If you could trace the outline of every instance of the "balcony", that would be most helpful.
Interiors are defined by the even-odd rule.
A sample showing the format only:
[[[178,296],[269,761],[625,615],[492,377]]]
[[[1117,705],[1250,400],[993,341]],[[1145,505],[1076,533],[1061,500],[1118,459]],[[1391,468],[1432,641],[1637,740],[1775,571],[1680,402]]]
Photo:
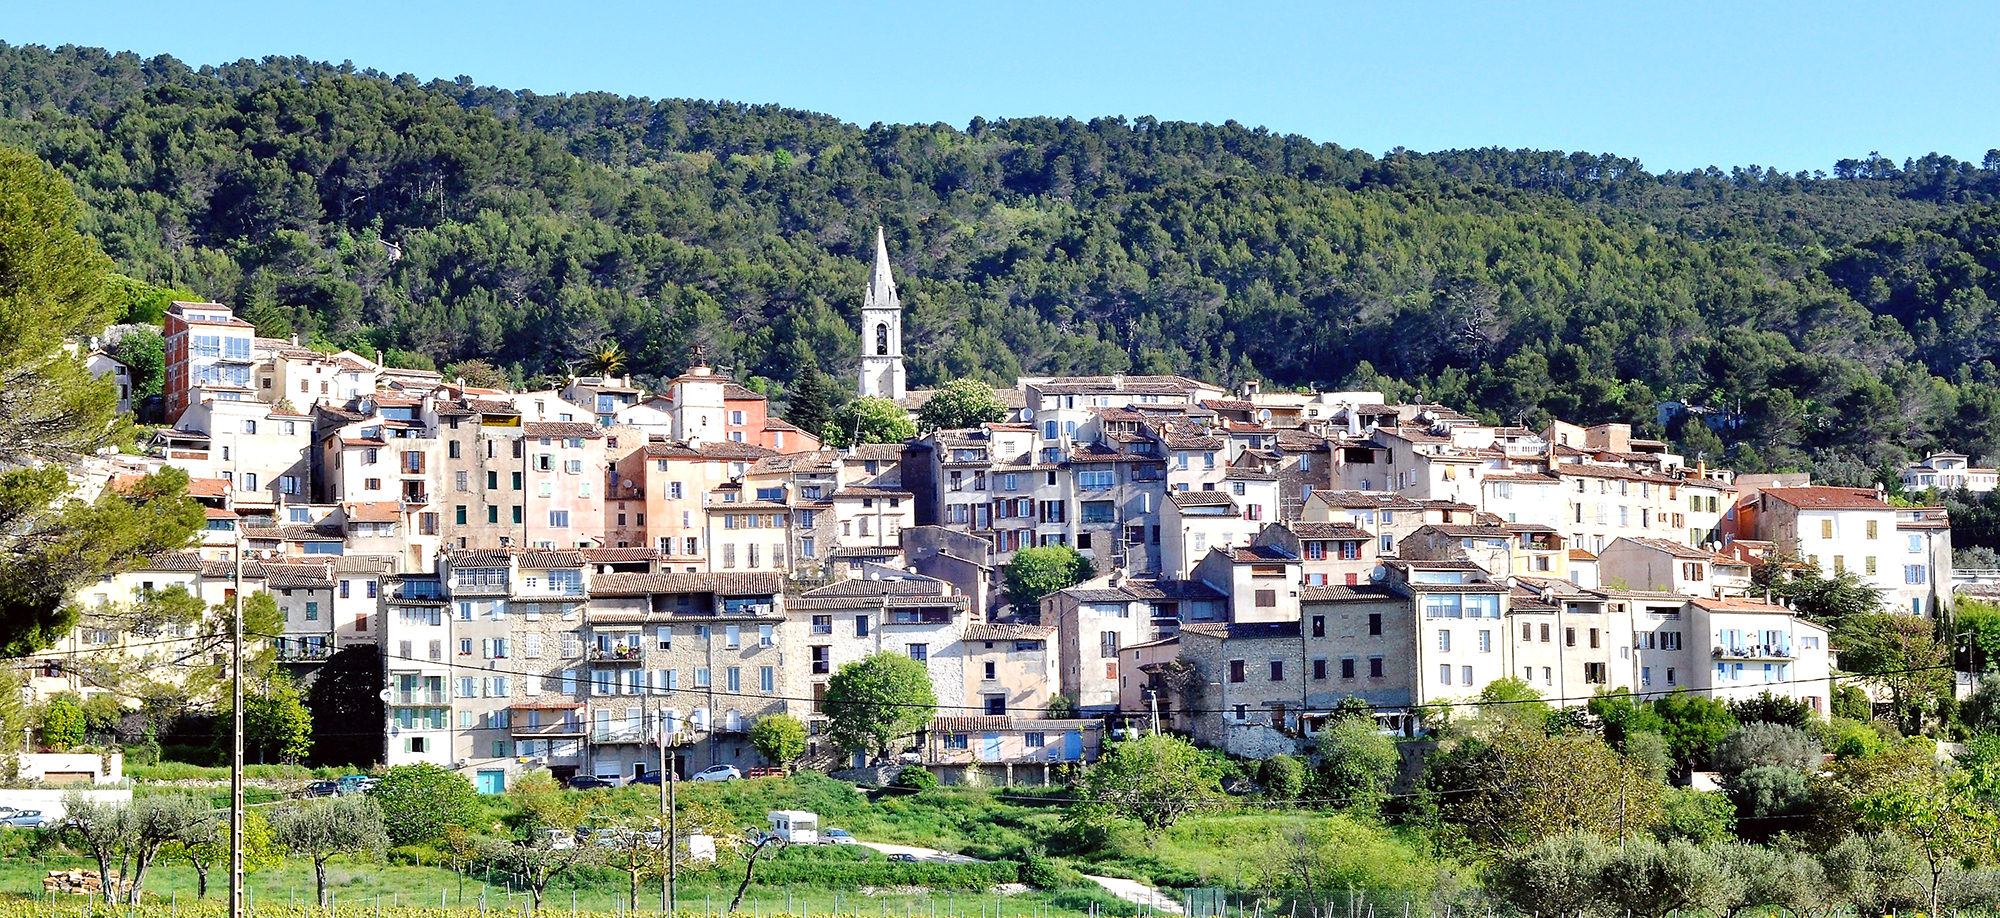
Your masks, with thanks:
[[[391,600],[411,602],[442,603],[447,600],[446,594],[441,585],[434,582],[406,582],[391,591]]]
[[[417,691],[407,691],[393,692],[390,703],[394,706],[437,706],[447,704],[449,700],[447,693],[441,690],[421,690]]]
[[[588,658],[591,662],[602,663],[629,663],[636,664],[642,662],[643,652],[641,647],[631,647],[616,646],[607,648],[593,647],[589,649]]]
[[[531,725],[524,723],[524,719],[517,714],[510,732],[514,737],[570,737],[583,736],[587,732],[583,723],[576,721],[559,721],[554,723]]]
[[[1715,646],[1712,651],[1712,658],[1719,660],[1792,660],[1797,658],[1789,645],[1774,646],[1754,645],[1745,645],[1736,647]]]
[[[313,662],[326,660],[332,654],[332,648],[325,645],[288,645],[280,645],[276,651],[276,656],[279,661],[286,662]]]
[[[640,726],[603,729],[593,729],[590,734],[590,741],[594,744],[638,744],[648,742],[650,738],[646,730]]]

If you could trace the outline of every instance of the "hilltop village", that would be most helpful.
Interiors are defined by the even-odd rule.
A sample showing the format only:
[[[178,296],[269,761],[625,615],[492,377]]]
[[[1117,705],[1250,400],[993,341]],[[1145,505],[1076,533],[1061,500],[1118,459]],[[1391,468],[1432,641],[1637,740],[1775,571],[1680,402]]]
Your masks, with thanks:
[[[884,650],[922,662],[933,682],[938,714],[902,757],[956,781],[970,768],[1010,783],[1049,781],[1052,766],[1093,760],[1117,730],[1166,727],[1241,757],[1294,753],[1350,698],[1365,702],[1384,731],[1423,734],[1428,706],[1473,698],[1499,680],[1515,678],[1555,705],[1578,706],[1605,690],[1655,698],[1681,689],[1727,700],[1782,696],[1825,714],[1838,657],[1827,630],[1757,588],[1759,567],[1786,563],[1855,575],[1895,610],[1929,619],[1948,609],[1953,581],[1950,522],[1942,508],[1893,504],[1878,489],[1820,486],[1797,474],[1738,475],[1634,434],[1631,424],[1494,426],[1436,404],[1391,404],[1376,392],[1275,392],[1162,375],[1025,377],[991,391],[1003,414],[990,422],[836,449],[772,412],[768,398],[701,360],[656,392],[616,375],[572,376],[560,389],[509,391],[266,337],[223,304],[176,301],[165,315],[165,419],[144,456],[95,457],[81,474],[99,491],[168,465],[185,471],[208,519],[198,545],[82,589],[80,626],[33,662],[33,695],[102,692],[105,669],[190,681],[214,661],[189,653],[196,626],[137,631],[113,611],[176,586],[217,607],[240,592],[270,594],[283,619],[279,632],[257,636],[301,685],[344,652],[380,660],[381,737],[356,741],[387,764],[438,763],[497,793],[530,769],[624,781],[660,767],[656,745],[672,737],[675,770],[765,765],[746,735],[760,716],[788,712],[813,730],[804,766],[835,770],[866,759],[825,741],[820,729],[827,680],[845,665]],[[918,417],[935,391],[907,387],[902,356],[902,308],[881,237],[863,306],[858,389]],[[1023,550],[1064,545],[1088,561],[1090,576],[1029,603],[1009,603],[1002,573]],[[1994,488],[1996,473],[1939,453],[1905,473],[1911,488]],[[130,370],[99,348],[89,366],[121,381]]]

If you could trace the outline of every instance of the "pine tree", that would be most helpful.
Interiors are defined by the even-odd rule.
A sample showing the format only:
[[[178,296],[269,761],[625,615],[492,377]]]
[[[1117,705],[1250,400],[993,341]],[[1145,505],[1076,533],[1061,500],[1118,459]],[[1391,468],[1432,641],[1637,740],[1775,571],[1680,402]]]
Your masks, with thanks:
[[[826,381],[816,366],[807,364],[792,386],[787,408],[786,419],[801,429],[818,436],[834,412]]]
[[[81,211],[67,184],[46,166],[21,151],[0,148],[0,466],[13,469],[0,474],[0,655],[17,656],[49,645],[69,630],[77,615],[67,605],[74,588],[143,558],[184,547],[204,519],[202,508],[186,498],[187,474],[170,468],[121,489],[109,489],[92,501],[76,499],[65,467],[126,435],[111,381],[92,378],[66,339],[102,332],[113,310],[108,259],[75,226]]]

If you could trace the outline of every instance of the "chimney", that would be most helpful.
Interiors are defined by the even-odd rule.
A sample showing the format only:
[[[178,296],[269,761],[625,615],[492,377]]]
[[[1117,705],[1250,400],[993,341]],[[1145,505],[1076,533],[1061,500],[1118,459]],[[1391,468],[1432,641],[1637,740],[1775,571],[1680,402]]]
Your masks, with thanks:
[[[296,333],[290,336],[290,341],[293,347],[299,346],[300,342],[299,336]]]

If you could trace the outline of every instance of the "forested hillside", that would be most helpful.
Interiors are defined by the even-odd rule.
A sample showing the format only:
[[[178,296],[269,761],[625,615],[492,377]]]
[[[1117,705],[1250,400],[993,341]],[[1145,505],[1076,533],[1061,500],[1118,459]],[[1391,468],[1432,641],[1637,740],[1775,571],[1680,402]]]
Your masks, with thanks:
[[[1667,430],[1689,450],[1748,469],[1810,467],[1835,480],[1870,482],[1881,466],[1936,445],[2000,457],[2000,390],[1994,363],[2000,154],[1977,165],[1934,156],[1900,165],[1872,155],[1805,176],[1754,168],[1655,175],[1620,157],[1499,150],[1372,154],[1235,125],[1039,119],[865,128],[781,107],[598,95],[545,96],[277,58],[194,70],[171,59],[0,45],[0,141],[30,148],[76,182],[92,231],[131,277],[239,305],[263,329],[439,365],[484,357],[523,378],[561,371],[614,339],[641,377],[672,376],[700,341],[739,377],[765,377],[778,393],[809,362],[846,382],[872,227],[887,225],[906,299],[912,384],[1033,372],[1172,372],[1285,386],[1367,385],[1507,419],[1652,422],[1658,402],[1674,398],[1742,412],[1726,442],[1699,428]]]

